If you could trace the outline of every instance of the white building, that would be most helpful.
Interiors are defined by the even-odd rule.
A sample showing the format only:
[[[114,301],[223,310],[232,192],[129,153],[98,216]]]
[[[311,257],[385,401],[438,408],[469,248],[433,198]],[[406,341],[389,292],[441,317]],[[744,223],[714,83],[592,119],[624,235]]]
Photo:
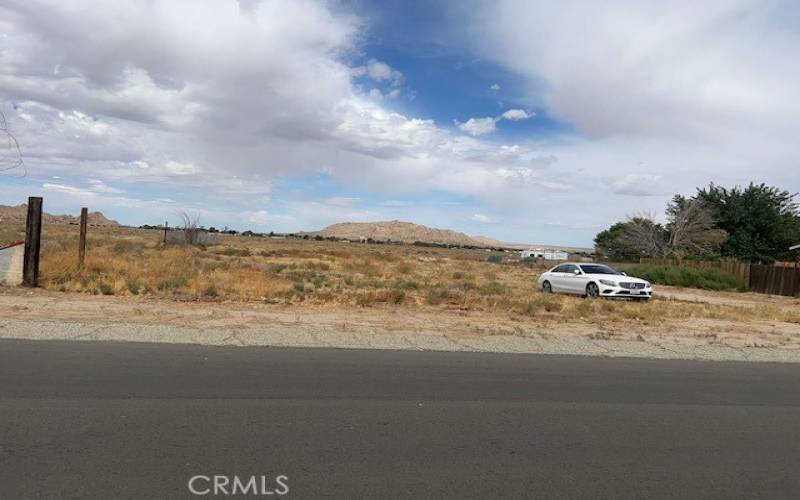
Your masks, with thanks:
[[[543,248],[536,248],[534,249],[523,250],[521,253],[521,259],[533,259],[556,260],[568,260],[569,254],[565,251]]]

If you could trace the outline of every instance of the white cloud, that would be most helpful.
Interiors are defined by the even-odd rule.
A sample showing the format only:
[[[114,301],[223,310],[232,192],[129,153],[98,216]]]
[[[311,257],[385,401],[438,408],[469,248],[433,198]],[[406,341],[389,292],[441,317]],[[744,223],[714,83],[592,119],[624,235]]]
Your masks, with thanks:
[[[456,122],[457,127],[461,130],[473,136],[485,135],[494,132],[496,129],[496,125],[497,119],[493,117],[486,117],[484,118],[471,118],[463,123]]]
[[[103,181],[99,179],[88,179],[89,189],[95,192],[116,194],[125,192],[123,190],[112,187],[108,185]]]
[[[619,178],[611,180],[609,183],[613,192],[617,194],[637,196],[649,196],[661,194],[669,194],[661,186],[662,175],[657,175],[630,173]]]
[[[205,197],[248,196],[270,194],[275,176],[324,171],[342,181],[378,189],[446,189],[451,165],[460,161],[464,168],[487,173],[516,164],[531,165],[539,156],[527,145],[502,145],[453,135],[430,120],[405,116],[384,107],[383,101],[400,95],[398,87],[362,95],[342,57],[354,49],[361,21],[345,14],[334,14],[322,3],[309,0],[266,0],[241,11],[235,2],[168,2],[151,9],[136,1],[119,3],[119,8],[98,8],[89,2],[74,9],[56,1],[7,2],[0,9],[0,26],[13,42],[13,49],[0,53],[0,96],[15,100],[19,109],[8,116],[27,116],[12,123],[27,152],[26,162],[34,174],[90,177],[119,186],[140,183],[180,190],[202,189]],[[372,80],[393,84],[401,81],[402,74],[373,59],[359,71]],[[58,63],[57,75],[49,70]]]
[[[168,160],[164,166],[164,168],[169,174],[176,175],[188,175],[197,173],[200,170],[194,164],[190,163],[183,163],[172,160]]]
[[[784,0],[766,3],[755,0],[696,2],[677,0],[658,2],[648,1],[632,4],[626,1],[592,2],[569,0],[555,4],[546,1],[504,0],[481,4],[469,14],[473,17],[464,40],[482,40],[472,46],[477,53],[515,73],[527,85],[526,104],[544,107],[551,116],[574,127],[583,139],[600,145],[609,153],[626,156],[625,150],[607,151],[616,146],[639,152],[649,148],[648,158],[664,152],[662,158],[649,162],[654,175],[670,175],[664,164],[673,163],[678,153],[694,153],[692,158],[683,157],[684,164],[698,165],[704,159],[700,177],[722,181],[768,180],[796,190],[800,185],[797,174],[786,178],[800,152],[795,136],[800,108],[800,23],[800,5]],[[695,175],[681,183],[683,190],[692,189]],[[641,159],[628,156],[626,163]]]
[[[365,76],[377,82],[388,82],[394,85],[398,85],[402,83],[403,75],[400,71],[394,69],[385,63],[371,58],[365,66],[359,66],[351,69],[351,73],[356,77]]]
[[[496,92],[500,90],[501,88],[501,86],[499,84],[495,83],[490,86],[490,90],[493,92]]]
[[[527,144],[497,144],[453,134],[430,120],[406,116],[385,107],[386,99],[399,96],[403,74],[377,59],[352,70],[343,61],[356,50],[362,21],[349,15],[328,10],[325,3],[309,0],[266,0],[242,9],[234,2],[167,2],[150,7],[134,0],[103,9],[88,1],[70,7],[60,1],[17,1],[5,2],[0,9],[0,31],[10,33],[11,49],[0,53],[0,96],[16,101],[18,110],[8,113],[14,125],[27,153],[26,162],[35,175],[93,178],[128,192],[142,192],[127,186],[140,182],[193,196],[202,191],[204,201],[239,198],[253,204],[269,199],[275,177],[323,171],[340,181],[380,191],[437,189],[461,195],[504,198],[498,194],[509,181],[495,172],[545,167],[544,157]],[[352,80],[354,74],[391,87],[365,95]],[[481,127],[492,127],[494,118],[465,125],[479,136]],[[490,190],[472,179],[490,179]]]
[[[329,205],[345,207],[354,205],[359,202],[360,198],[356,197],[343,197],[339,196],[337,197],[332,197],[325,200],[325,203]]]
[[[489,223],[491,222],[491,218],[485,215],[476,213],[472,215],[472,220],[477,222],[484,223]]]
[[[81,197],[87,198],[95,196],[97,193],[89,189],[81,188],[69,185],[58,183],[44,183],[42,186],[43,189],[47,191],[52,191],[65,193]]]
[[[767,5],[755,0],[692,2],[680,0],[631,4],[624,1],[589,3],[577,0],[568,0],[557,5],[543,1],[503,0],[486,4],[475,12],[481,22],[471,24],[481,35],[483,54],[539,84],[541,100],[555,116],[570,122],[591,136],[600,137],[615,134],[656,134],[698,140],[717,138],[733,129],[767,123],[784,124],[791,120],[794,106],[784,104],[797,101],[800,91],[794,83],[800,75],[800,68],[795,64],[800,28],[786,19],[798,19],[798,6],[792,2],[778,1]]]
[[[510,109],[506,111],[500,116],[504,119],[512,121],[518,121],[528,119],[534,117],[535,113],[520,109]]]
[[[496,117],[472,118],[463,123],[455,121],[456,126],[461,130],[473,136],[479,136],[495,132],[497,123],[502,120],[518,121],[535,117],[535,113],[526,111],[521,109],[510,109]]]
[[[248,222],[252,228],[261,229],[267,228],[276,224],[284,224],[293,220],[293,217],[283,214],[273,214],[265,210],[259,210],[255,211],[246,211],[239,214],[242,220],[244,220]]]

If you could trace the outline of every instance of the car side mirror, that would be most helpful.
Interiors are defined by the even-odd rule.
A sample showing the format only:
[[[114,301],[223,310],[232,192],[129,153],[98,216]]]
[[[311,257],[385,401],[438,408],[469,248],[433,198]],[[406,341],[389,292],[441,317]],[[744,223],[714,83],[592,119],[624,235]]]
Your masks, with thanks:
[[[577,269],[573,271],[574,276],[575,275],[579,275],[580,274],[580,270],[577,270]]]
[[[623,271],[622,273],[621,271],[621,275],[626,276],[628,275]]]

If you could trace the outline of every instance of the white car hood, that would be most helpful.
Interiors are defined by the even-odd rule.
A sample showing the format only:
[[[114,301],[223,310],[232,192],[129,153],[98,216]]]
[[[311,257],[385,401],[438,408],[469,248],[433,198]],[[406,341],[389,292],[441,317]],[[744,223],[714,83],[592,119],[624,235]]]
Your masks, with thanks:
[[[599,280],[602,279],[608,280],[616,282],[623,282],[644,283],[648,283],[646,280],[634,277],[621,275],[599,274],[586,274],[585,276],[590,278]]]

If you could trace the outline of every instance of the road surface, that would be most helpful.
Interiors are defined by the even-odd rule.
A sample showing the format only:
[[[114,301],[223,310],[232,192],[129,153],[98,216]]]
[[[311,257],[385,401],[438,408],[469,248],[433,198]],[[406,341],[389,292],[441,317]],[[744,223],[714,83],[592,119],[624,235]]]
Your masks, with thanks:
[[[503,354],[313,349],[283,349],[99,342],[26,341],[0,340],[0,498],[214,498],[193,496],[186,485],[192,476],[287,477],[288,495],[259,498],[593,498],[725,498],[799,498],[800,490],[800,366],[793,364],[706,362]]]

